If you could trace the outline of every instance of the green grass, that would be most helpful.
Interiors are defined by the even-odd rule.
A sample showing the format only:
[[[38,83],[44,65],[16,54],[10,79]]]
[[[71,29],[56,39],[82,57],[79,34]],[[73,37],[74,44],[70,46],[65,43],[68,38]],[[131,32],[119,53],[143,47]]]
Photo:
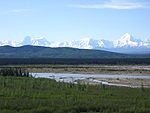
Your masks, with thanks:
[[[150,89],[137,88],[137,89],[130,88],[116,87],[112,87],[101,85],[85,85],[77,84],[79,85],[57,82],[54,80],[38,78],[26,77],[0,77],[0,113],[150,113]]]

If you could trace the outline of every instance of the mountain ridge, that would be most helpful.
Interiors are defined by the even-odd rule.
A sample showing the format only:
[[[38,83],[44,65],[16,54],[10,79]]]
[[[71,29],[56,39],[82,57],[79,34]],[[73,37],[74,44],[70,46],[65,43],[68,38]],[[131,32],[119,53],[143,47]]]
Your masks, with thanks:
[[[5,46],[1,46],[0,49],[0,58],[69,58],[86,59],[91,59],[108,58],[150,58],[150,54],[136,55],[124,54],[118,53],[102,50],[86,49],[82,49],[66,47],[50,48],[52,47],[35,46],[28,45],[19,47]]]
[[[127,33],[117,40],[113,41],[111,41],[103,39],[96,40],[91,38],[85,38],[78,40],[73,41],[59,42],[49,41],[45,38],[32,39],[30,36],[25,37],[23,41],[19,42],[3,40],[4,41],[0,41],[0,46],[8,45],[16,47],[27,45],[39,46],[52,47],[69,47],[83,49],[91,49],[106,50],[114,52],[125,53],[133,53],[134,50],[134,53],[141,53],[146,50],[146,52],[150,52],[150,40],[144,41],[143,41],[139,39],[134,38],[131,34]]]

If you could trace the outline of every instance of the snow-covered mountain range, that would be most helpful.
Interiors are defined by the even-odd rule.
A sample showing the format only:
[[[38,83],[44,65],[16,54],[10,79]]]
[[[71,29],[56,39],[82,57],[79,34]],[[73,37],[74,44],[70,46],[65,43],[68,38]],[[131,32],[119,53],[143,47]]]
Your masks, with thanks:
[[[131,34],[127,33],[117,40],[113,41],[111,41],[102,39],[98,40],[93,39],[89,38],[84,38],[79,40],[63,42],[54,42],[56,41],[51,42],[46,39],[47,38],[32,39],[32,38],[28,36],[24,38],[24,40],[20,42],[10,41],[4,40],[0,41],[0,46],[8,45],[16,47],[26,45],[40,46],[51,47],[70,47],[84,49],[100,49],[112,51],[126,53],[124,50],[127,50],[127,54],[130,50],[131,53],[134,49],[135,52],[135,50],[139,52],[139,50],[142,51],[146,51],[150,52],[150,40],[146,40],[144,41],[139,39],[133,38],[133,36]]]

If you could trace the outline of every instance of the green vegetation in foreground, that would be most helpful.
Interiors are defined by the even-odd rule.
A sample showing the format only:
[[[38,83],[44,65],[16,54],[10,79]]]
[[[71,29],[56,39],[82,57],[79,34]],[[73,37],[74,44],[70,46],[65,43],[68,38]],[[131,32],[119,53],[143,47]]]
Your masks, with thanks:
[[[101,85],[91,85],[71,84],[67,83],[57,82],[54,80],[46,79],[42,78],[22,77],[2,77],[1,75],[0,80],[0,113],[100,113],[150,113],[150,89],[138,88],[137,89],[118,87],[112,87]]]

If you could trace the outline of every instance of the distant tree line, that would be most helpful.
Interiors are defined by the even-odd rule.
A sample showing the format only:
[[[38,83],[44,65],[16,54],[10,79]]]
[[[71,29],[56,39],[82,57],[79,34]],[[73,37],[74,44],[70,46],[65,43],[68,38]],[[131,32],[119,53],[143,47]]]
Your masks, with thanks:
[[[55,58],[57,59],[53,58],[0,58],[0,65],[11,65],[15,64],[19,65],[24,64],[65,64],[70,65],[87,64],[100,64],[117,65],[136,65],[141,64],[146,65],[150,65],[150,58],[112,58],[108,59],[110,58],[96,59],[71,59]]]
[[[26,70],[22,68],[15,68],[9,67],[11,68],[1,68],[0,71],[0,76],[11,76],[24,77],[31,77],[32,75]]]

